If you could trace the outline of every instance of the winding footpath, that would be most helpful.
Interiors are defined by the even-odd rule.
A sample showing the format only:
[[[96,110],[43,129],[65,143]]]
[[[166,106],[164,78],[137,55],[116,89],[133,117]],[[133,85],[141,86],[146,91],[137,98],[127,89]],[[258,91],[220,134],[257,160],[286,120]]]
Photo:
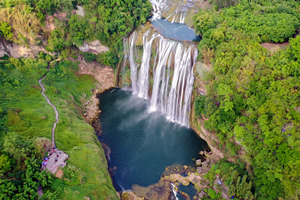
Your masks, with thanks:
[[[42,92],[41,92],[43,96],[44,96],[47,101],[49,105],[51,105],[55,112],[56,121],[53,124],[52,133],[51,131],[52,141],[52,147],[56,146],[55,145],[55,130],[56,126],[59,121],[59,114],[56,108],[51,102],[45,94],[44,91],[45,93],[45,89],[42,83],[42,81],[46,76],[48,74],[45,74],[42,78],[38,79],[40,80],[38,81],[42,89]]]

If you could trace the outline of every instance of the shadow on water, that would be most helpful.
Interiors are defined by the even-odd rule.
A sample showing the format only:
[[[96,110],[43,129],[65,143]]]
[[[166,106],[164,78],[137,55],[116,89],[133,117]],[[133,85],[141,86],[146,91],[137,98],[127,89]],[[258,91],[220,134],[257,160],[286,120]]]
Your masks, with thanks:
[[[193,197],[197,195],[197,191],[192,184],[190,184],[186,186],[185,186],[181,184],[178,187],[178,192],[177,194],[178,200],[193,199]]]
[[[194,165],[193,159],[198,158],[198,153],[207,146],[206,142],[197,136],[193,130],[174,123],[168,122],[163,115],[157,112],[152,113],[148,113],[148,108],[147,101],[132,95],[130,91],[126,91],[119,89],[113,89],[99,95],[100,101],[100,106],[101,113],[100,118],[102,129],[102,134],[99,138],[100,141],[108,145],[111,151],[109,166],[112,176],[115,188],[119,191],[126,189],[131,189],[132,184],[137,184],[141,186],[147,186],[158,181],[166,166],[175,165]]]

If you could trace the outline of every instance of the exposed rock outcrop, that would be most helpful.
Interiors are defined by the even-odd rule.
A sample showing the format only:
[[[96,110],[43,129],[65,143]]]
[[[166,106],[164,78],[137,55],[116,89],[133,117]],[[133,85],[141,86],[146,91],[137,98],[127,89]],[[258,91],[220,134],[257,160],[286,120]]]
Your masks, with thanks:
[[[265,48],[273,54],[277,52],[282,49],[286,49],[288,47],[289,43],[290,42],[276,43],[269,43],[265,42],[267,43],[261,43],[261,46]]]
[[[77,6],[77,9],[76,10],[72,10],[72,14],[76,14],[81,16],[84,17],[85,15],[84,8],[81,6]]]
[[[200,95],[205,95],[206,93],[205,82],[204,84],[203,78],[208,71],[210,71],[210,66],[198,61],[195,66],[194,69],[195,80],[194,85],[195,88],[197,93]]]
[[[22,57],[27,58],[31,57],[32,58],[37,56],[38,52],[47,52],[44,47],[35,45],[29,47],[23,46],[16,44],[11,44],[4,41],[1,41],[0,44],[0,57],[3,57],[5,54],[12,57],[16,58],[20,58]]]
[[[137,196],[141,197],[145,197],[146,199],[157,200],[166,199],[170,199],[171,195],[171,186],[170,188],[171,182],[169,181],[159,181],[158,183],[151,185],[147,187],[143,187],[138,185],[133,185],[132,187],[133,191]]]
[[[91,42],[84,42],[84,45],[79,47],[79,50],[83,52],[91,52],[96,54],[101,53],[103,53],[109,51],[109,48],[108,47],[101,44],[99,40],[95,40]]]
[[[140,197],[136,195],[133,191],[129,190],[122,192],[122,199],[125,200],[145,200],[145,199],[144,197]]]
[[[56,28],[55,23],[54,17],[50,15],[47,15],[46,18],[45,23],[46,21],[46,24],[44,28],[43,28],[45,32],[49,32],[50,33]]]
[[[210,148],[213,154],[213,158],[211,159],[220,159],[224,158],[224,154],[221,148],[218,147],[219,142],[217,137],[215,133],[207,130],[204,127],[204,123],[205,119],[200,119],[195,116],[194,107],[194,105],[193,105],[190,124],[192,129],[202,138],[206,141]],[[195,90],[198,94],[199,95],[205,95],[206,93],[205,83],[203,80],[203,78],[207,72],[211,70],[210,66],[200,62],[197,62],[197,63],[194,69],[195,80],[194,85]]]
[[[87,122],[91,124],[97,117],[100,111],[99,111],[98,107],[99,101],[96,95],[102,92],[115,86],[114,83],[114,72],[112,68],[108,66],[102,66],[99,64],[95,62],[91,63],[87,63],[81,58],[78,60],[80,61],[78,73],[79,75],[83,75],[85,74],[93,76],[96,81],[97,81],[96,88],[93,92],[93,93],[92,97],[83,104],[84,105],[84,109],[83,113],[85,118]]]
[[[191,127],[200,137],[206,141],[210,148],[213,153],[213,159],[218,160],[218,159],[222,159],[224,158],[224,154],[221,148],[218,147],[219,141],[216,135],[212,132],[205,129],[203,123],[204,125],[204,120],[201,120],[197,119],[191,123]]]

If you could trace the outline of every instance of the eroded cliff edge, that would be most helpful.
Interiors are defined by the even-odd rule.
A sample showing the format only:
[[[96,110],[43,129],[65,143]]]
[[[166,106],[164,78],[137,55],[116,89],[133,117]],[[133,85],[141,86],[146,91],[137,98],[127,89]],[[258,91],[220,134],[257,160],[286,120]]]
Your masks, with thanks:
[[[78,73],[80,75],[84,75],[84,74],[92,76],[96,82],[96,88],[93,92],[93,93],[92,97],[85,102],[83,104],[84,108],[83,113],[84,117],[88,123],[92,124],[94,120],[98,118],[98,114],[100,113],[98,106],[100,102],[98,98],[97,99],[97,94],[104,92],[106,90],[111,88],[115,86],[114,83],[114,71],[111,67],[107,66],[102,66],[98,63],[97,62],[89,63],[85,62],[82,58],[78,60],[80,61]]]
[[[211,67],[209,63],[206,64],[199,61],[198,61],[194,67],[194,75],[195,79],[194,86],[192,102],[192,106],[190,120],[190,124],[192,129],[202,138],[206,141],[210,148],[212,153],[214,155],[209,157],[216,160],[223,159],[224,157],[224,152],[219,146],[219,141],[217,137],[213,131],[210,131],[206,129],[205,130],[204,123],[206,119],[203,116],[202,119],[198,118],[195,114],[195,108],[194,110],[195,102],[195,98],[196,94],[201,95],[205,95],[206,91],[204,79],[205,74],[210,71]]]

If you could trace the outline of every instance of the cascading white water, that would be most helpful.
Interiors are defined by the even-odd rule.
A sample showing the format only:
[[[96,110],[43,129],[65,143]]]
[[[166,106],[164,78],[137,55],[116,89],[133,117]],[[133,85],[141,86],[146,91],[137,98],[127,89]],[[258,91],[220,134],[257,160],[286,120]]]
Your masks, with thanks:
[[[148,35],[150,31],[150,28],[147,33],[143,35],[143,54],[141,66],[139,72],[139,76],[137,82],[138,82],[137,87],[137,92],[140,98],[141,97],[146,99],[148,98],[149,84],[149,74],[150,60],[152,43],[155,38],[156,38],[157,34],[152,34],[151,38],[149,39],[148,40]]]
[[[196,44],[192,42],[182,42],[169,39],[156,32],[155,28],[151,26],[134,31],[128,41],[123,43],[129,45],[123,49],[125,49],[125,53],[124,60],[129,59],[131,83],[133,94],[145,99],[149,99],[150,103],[149,111],[159,111],[165,114],[167,118],[171,121],[179,123],[189,127],[189,120],[191,103],[191,99],[194,79],[193,74],[193,67],[196,62],[197,54]],[[152,4],[154,12],[153,15],[152,20],[161,19],[162,12],[166,9],[168,9],[167,0],[149,0]],[[184,23],[186,12],[176,10],[175,13],[180,12],[179,18],[179,22]],[[141,55],[141,40],[143,49]],[[177,15],[174,15],[173,21],[174,21]],[[151,52],[154,48],[155,53]]]
[[[196,62],[197,54],[196,44],[189,42],[181,42],[165,38],[150,28],[142,36],[143,40],[143,48],[140,65],[134,60],[138,58],[137,47],[136,43],[140,34],[139,30],[134,32],[129,39],[129,60],[131,76],[131,82],[133,94],[137,95],[142,98],[149,99],[150,103],[149,111],[159,111],[165,114],[167,118],[171,121],[179,123],[189,127],[189,120],[191,103],[191,99],[194,79],[193,74],[193,67]],[[154,57],[152,50],[155,49],[156,54]],[[151,92],[151,97],[148,96]]]
[[[130,68],[132,84],[132,88],[134,95],[137,91],[137,66],[134,59],[135,59],[134,56],[135,55],[134,52],[136,36],[137,36],[136,32],[133,32],[132,37],[131,35],[131,40],[129,44],[130,44],[130,51],[129,56]],[[126,50],[126,48],[123,49]],[[126,52],[125,55],[127,54]]]
[[[148,0],[151,2],[153,9],[153,14],[152,18],[153,20],[157,19],[161,19],[162,11],[165,7],[166,6],[165,4],[165,0]]]
[[[178,200],[177,193],[177,191],[175,189],[176,187],[174,183],[171,183],[171,187],[170,185],[173,196],[171,196],[171,200]]]
[[[151,103],[150,110],[155,112],[158,108],[159,109],[163,111],[167,109],[164,108],[165,102],[164,104],[165,95],[164,91],[167,92],[165,88],[167,83],[165,81],[170,79],[166,78],[168,79],[165,78],[165,73],[168,59],[173,50],[176,45],[176,42],[167,40],[161,36],[159,40],[159,45],[157,49],[158,58],[156,67],[153,76],[154,82],[153,80],[153,85]],[[171,67],[168,67],[168,72],[170,68]]]

